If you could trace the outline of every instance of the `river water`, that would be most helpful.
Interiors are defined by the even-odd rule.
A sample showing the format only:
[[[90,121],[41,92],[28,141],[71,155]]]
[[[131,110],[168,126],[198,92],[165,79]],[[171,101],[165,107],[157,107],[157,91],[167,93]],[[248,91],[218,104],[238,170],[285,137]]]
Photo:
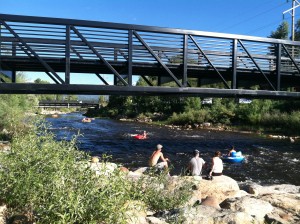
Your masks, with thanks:
[[[224,163],[224,174],[231,177],[240,182],[255,182],[263,185],[270,184],[289,184],[300,185],[300,139],[292,143],[287,139],[271,139],[252,134],[206,130],[176,130],[166,127],[139,123],[118,121],[107,119],[96,119],[89,123],[81,123],[83,116],[78,113],[70,113],[72,114],[61,115],[57,118],[48,117],[47,120],[51,125],[50,129],[54,132],[58,139],[71,139],[73,135],[80,134],[78,144],[80,150],[88,151],[93,155],[100,156],[104,154],[112,155],[111,162],[115,162],[123,165],[131,170],[148,165],[148,160],[158,143],[164,146],[163,151],[164,155],[170,159],[170,164],[172,168],[171,175],[179,175],[188,163],[191,157],[194,149],[198,149],[203,159],[209,164],[215,151],[219,150],[225,154],[230,145],[234,145],[237,151],[241,151],[245,157],[245,162],[238,164],[230,164]],[[149,138],[145,140],[139,140],[135,139],[130,135],[144,132],[142,131],[146,130]]]

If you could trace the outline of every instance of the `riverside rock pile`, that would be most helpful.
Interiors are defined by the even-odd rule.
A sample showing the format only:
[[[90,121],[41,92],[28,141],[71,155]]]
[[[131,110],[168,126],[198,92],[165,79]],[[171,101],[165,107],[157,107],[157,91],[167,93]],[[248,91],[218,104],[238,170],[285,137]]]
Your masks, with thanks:
[[[292,224],[300,223],[300,186],[288,185],[282,185],[262,186],[252,183],[239,186],[236,180],[224,175],[216,177],[212,180],[205,180],[200,177],[184,176],[173,176],[169,177],[169,185],[164,188],[171,192],[182,182],[190,182],[194,185],[191,199],[181,208],[167,211],[160,211],[155,213],[148,210],[141,202],[135,201],[129,202],[128,211],[129,216],[128,223],[149,224],[159,224],[168,223],[168,220],[175,220],[180,217],[180,223],[189,224],[225,224],[229,223],[244,224],[251,224],[255,223],[260,224],[270,223],[275,224]],[[144,175],[148,167],[142,167],[133,172],[126,170],[125,172],[128,178],[135,181]],[[112,171],[111,167],[119,167],[115,164],[111,164],[107,166]],[[96,167],[92,165],[93,169]]]
[[[151,211],[143,202],[134,200],[128,201],[126,207],[127,220],[126,223],[143,224],[168,224],[172,219],[172,223],[195,224],[226,224],[230,223],[235,224],[293,224],[300,223],[300,186],[284,184],[282,185],[262,186],[253,183],[240,185],[233,179],[224,175],[215,177],[211,180],[202,179],[201,177],[185,176],[172,176],[168,177],[168,185],[162,186],[167,191],[173,192],[179,184],[188,182],[192,184],[192,196],[188,202],[179,208],[155,212]],[[117,169],[120,169],[129,180],[134,181],[146,176],[147,167],[139,168],[133,172],[114,163],[102,163],[96,158],[92,158],[88,164],[85,164],[98,175],[107,175]],[[0,224],[7,224],[6,219],[6,213],[7,209],[5,205],[0,205]]]

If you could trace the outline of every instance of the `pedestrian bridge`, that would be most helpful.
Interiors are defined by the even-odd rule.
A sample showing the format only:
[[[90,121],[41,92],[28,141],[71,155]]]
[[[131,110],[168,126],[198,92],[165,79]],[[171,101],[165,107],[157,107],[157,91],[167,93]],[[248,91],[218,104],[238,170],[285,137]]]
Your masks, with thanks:
[[[62,100],[63,101],[57,100],[41,100],[43,101],[39,101],[39,103],[38,107],[45,108],[72,108],[70,107],[79,108],[99,108],[99,103],[94,101],[80,101],[76,100],[72,101],[68,101]]]
[[[248,36],[148,26],[53,18],[0,14],[0,70],[1,74],[0,93],[66,94],[121,95],[164,95],[218,97],[271,98],[280,99],[287,98],[300,99],[300,42]],[[18,72],[39,72],[48,76],[53,83],[47,84],[21,83],[18,79]],[[83,78],[82,84],[74,84],[73,78],[80,73]],[[97,77],[98,82],[90,84],[89,79]]]

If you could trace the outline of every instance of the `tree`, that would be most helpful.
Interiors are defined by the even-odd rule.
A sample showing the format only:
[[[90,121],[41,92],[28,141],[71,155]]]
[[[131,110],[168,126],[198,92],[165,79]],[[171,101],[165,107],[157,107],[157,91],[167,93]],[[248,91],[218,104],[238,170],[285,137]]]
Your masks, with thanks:
[[[288,39],[289,27],[289,26],[287,21],[283,21],[278,27],[276,31],[272,31],[271,35],[269,36],[270,38],[281,39]]]

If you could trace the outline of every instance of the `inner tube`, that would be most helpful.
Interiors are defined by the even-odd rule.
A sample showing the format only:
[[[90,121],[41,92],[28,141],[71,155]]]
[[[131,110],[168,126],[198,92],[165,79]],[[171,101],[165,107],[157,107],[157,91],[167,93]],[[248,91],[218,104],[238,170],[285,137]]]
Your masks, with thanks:
[[[138,134],[133,136],[135,139],[145,139],[143,135],[141,135]]]
[[[245,158],[244,155],[243,157],[241,152],[237,152],[232,155],[230,156],[223,156],[223,158],[222,158],[224,162],[233,163],[238,163],[242,162]]]

